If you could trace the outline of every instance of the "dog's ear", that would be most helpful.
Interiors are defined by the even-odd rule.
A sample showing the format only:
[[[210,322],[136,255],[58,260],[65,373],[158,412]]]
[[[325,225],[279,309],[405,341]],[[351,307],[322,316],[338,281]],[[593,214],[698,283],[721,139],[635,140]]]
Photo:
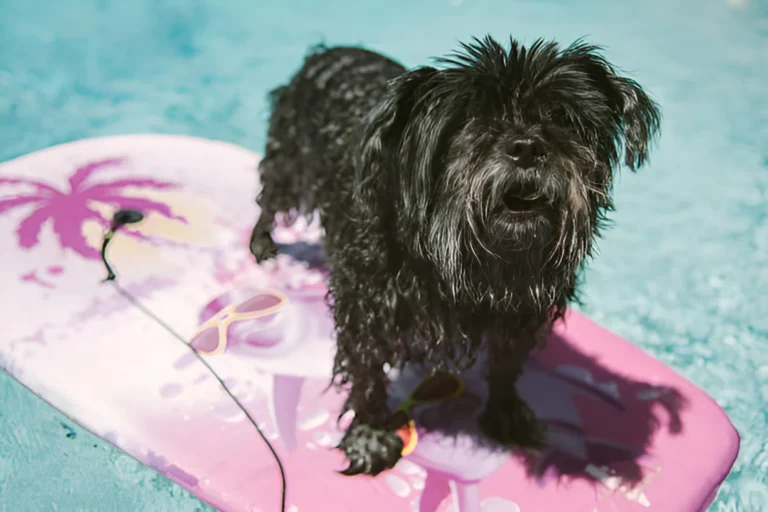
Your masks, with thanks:
[[[418,87],[437,71],[433,68],[426,67],[404,73],[390,82],[387,96],[366,118],[354,155],[355,176],[354,191],[355,198],[364,211],[373,212],[377,210],[378,199],[394,192],[393,188],[396,184],[395,167],[402,164],[400,151],[411,113],[418,98]]]
[[[588,79],[600,89],[607,99],[610,108],[613,112],[615,126],[618,138],[622,139],[624,147],[624,163],[634,171],[644,164],[648,157],[650,147],[658,135],[661,116],[660,108],[648,95],[638,83],[628,78],[620,76],[614,68],[602,54],[601,48],[578,41],[565,50],[564,54],[576,59],[584,65]]]
[[[661,116],[660,108],[634,80],[617,76],[614,74],[612,78],[613,85],[618,94],[619,100],[618,108],[621,114],[622,129],[624,141],[624,162],[630,169],[635,170],[643,165],[647,160],[650,147],[658,135]]]

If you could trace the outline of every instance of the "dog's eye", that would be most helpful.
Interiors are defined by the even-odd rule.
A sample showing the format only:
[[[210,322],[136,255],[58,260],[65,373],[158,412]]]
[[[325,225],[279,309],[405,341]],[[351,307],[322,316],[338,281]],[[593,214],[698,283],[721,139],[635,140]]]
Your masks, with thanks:
[[[559,108],[554,110],[549,113],[549,118],[551,122],[560,126],[569,126],[573,124],[573,119],[571,114],[568,110],[563,108]]]
[[[580,117],[577,113],[570,109],[563,108],[554,110],[550,113],[550,122],[552,126],[578,136],[585,137],[591,132],[593,127],[587,118]]]

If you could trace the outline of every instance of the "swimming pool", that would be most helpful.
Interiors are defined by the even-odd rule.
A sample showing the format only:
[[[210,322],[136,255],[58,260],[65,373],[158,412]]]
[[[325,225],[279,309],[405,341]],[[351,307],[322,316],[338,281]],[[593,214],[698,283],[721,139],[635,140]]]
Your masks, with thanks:
[[[40,0],[0,0],[0,161],[65,141],[110,134],[148,132],[189,134],[230,141],[260,151],[264,142],[266,92],[289,76],[310,44],[363,43],[414,66],[454,48],[456,40],[489,33],[501,38],[511,34],[526,41],[543,35],[567,41],[584,36],[607,47],[607,55],[647,87],[664,108],[663,137],[650,167],[637,175],[624,174],[617,185],[616,225],[601,244],[601,254],[585,275],[585,313],[641,346],[707,390],[723,406],[743,436],[741,455],[712,509],[735,512],[768,510],[768,295],[768,133],[768,2],[751,0],[616,1],[413,0],[316,2],[311,0],[271,2],[196,0],[69,0],[66,5]],[[67,510],[139,511],[208,510],[181,489],[79,429],[74,436],[59,424],[63,417],[0,373],[0,511]]]

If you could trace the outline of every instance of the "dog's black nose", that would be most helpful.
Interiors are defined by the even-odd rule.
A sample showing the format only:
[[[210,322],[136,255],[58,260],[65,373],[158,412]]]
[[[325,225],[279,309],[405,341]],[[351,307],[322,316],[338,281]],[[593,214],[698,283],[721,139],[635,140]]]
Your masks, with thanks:
[[[542,143],[533,139],[518,139],[513,142],[509,148],[508,154],[519,168],[526,169],[533,167],[537,161],[541,159],[545,156],[546,152]]]

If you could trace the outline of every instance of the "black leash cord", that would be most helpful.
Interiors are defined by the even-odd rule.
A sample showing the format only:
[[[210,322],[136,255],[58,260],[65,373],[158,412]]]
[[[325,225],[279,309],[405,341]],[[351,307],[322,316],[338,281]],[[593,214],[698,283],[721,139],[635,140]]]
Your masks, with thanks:
[[[274,447],[257,423],[209,364],[186,340],[171,327],[120,285],[116,280],[116,276],[106,257],[107,247],[117,230],[124,225],[141,221],[144,215],[135,210],[120,210],[115,213],[111,227],[104,236],[101,252],[102,260],[108,273],[103,282],[110,282],[120,294],[128,300],[148,317],[174,337],[192,352],[199,361],[203,364],[229,397],[243,413],[268,447],[278,466],[281,478],[281,505],[280,512],[286,512],[286,490],[287,486],[284,468],[281,460]]]

